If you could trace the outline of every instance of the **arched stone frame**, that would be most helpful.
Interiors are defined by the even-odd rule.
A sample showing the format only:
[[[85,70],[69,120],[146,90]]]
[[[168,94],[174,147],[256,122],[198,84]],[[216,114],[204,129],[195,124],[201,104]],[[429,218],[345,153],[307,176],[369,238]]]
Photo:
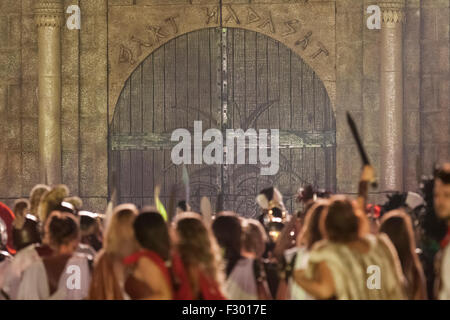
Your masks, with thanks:
[[[176,144],[170,141],[170,136],[171,130],[179,127],[192,129],[192,123],[196,118],[191,116],[191,111],[183,118],[182,113],[188,110],[194,111],[197,105],[189,103],[184,104],[183,99],[171,98],[174,93],[178,98],[178,93],[187,90],[186,85],[182,90],[178,90],[178,81],[183,83],[185,74],[184,70],[188,70],[186,65],[179,68],[173,59],[174,54],[183,56],[183,49],[183,45],[177,46],[174,42],[184,38],[186,42],[186,36],[215,29],[212,33],[219,34],[219,37],[215,36],[211,38],[207,35],[206,39],[210,39],[210,47],[213,43],[220,44],[220,35],[225,33],[217,32],[217,28],[205,28],[201,30],[192,32],[186,35],[181,35],[157,50],[146,58],[132,74],[126,82],[115,112],[113,122],[110,129],[110,179],[111,173],[116,172],[116,185],[123,191],[119,191],[121,201],[136,203],[141,206],[144,200],[150,205],[151,191],[152,186],[160,185],[161,181],[157,176],[161,176],[160,172],[166,172],[173,171],[173,165],[170,161],[170,149]],[[289,125],[289,115],[284,117],[282,122],[280,114],[280,127],[274,127],[280,129],[280,145],[285,149],[280,152],[280,175],[261,180],[259,183],[250,183],[252,187],[257,189],[265,185],[278,185],[283,194],[290,211],[293,207],[292,204],[295,194],[296,188],[307,183],[318,183],[317,186],[323,188],[331,188],[330,191],[335,191],[335,179],[336,175],[335,166],[336,161],[335,156],[335,127],[334,112],[331,106],[330,100],[322,81],[318,78],[313,70],[307,65],[291,50],[278,41],[271,39],[263,34],[237,28],[227,28],[228,32],[232,33],[237,30],[250,36],[244,38],[240,35],[241,40],[245,39],[250,40],[252,34],[259,36],[261,40],[266,39],[267,44],[270,42],[279,47],[279,52],[271,55],[273,59],[280,59],[278,66],[282,66],[283,73],[280,68],[278,73],[282,79],[285,74],[290,87],[283,91],[283,102],[280,101],[280,109],[276,108],[272,110],[283,110],[276,113],[286,111],[286,99],[288,100],[287,104],[292,107],[298,103],[304,108],[305,113],[300,113],[291,114],[292,118],[298,119],[291,122],[291,128]],[[250,192],[246,183],[247,180],[255,178],[256,170],[259,171],[258,167],[249,165],[230,169],[227,175],[237,186],[229,193],[225,192],[224,202],[228,204],[227,208],[230,208],[230,202],[239,206],[243,205],[255,211],[254,200],[258,191],[253,190],[254,194],[250,197],[240,194],[245,191]],[[206,186],[213,188],[214,184],[208,184],[201,178],[205,173],[210,181],[212,176],[214,182],[219,177],[216,173],[216,165],[202,167],[201,169],[191,171],[188,165],[189,174],[191,177],[191,188],[193,199],[197,195],[195,178],[198,177],[203,189]],[[155,98],[155,83],[161,84],[158,87],[169,84],[169,93],[163,93],[163,97]],[[142,80],[145,75],[151,74],[156,65],[160,66],[159,76],[145,77],[152,80],[153,85],[143,84]],[[166,204],[168,200],[168,186],[165,174],[163,174],[163,184],[161,198]],[[211,116],[216,122],[219,121],[216,114],[213,110],[208,108],[208,113],[199,111],[202,117],[198,119],[204,120]],[[215,55],[218,58],[219,62],[209,69],[206,65],[208,72],[215,73],[221,60],[219,51],[214,48],[215,54],[208,56],[212,59]],[[314,116],[316,113],[316,107],[319,115],[324,111],[323,125],[315,126]],[[240,119],[245,121],[236,124],[232,119],[231,128],[248,128],[245,119],[234,117],[234,120]],[[259,104],[256,99],[256,108],[263,107],[268,100],[263,99],[271,99],[267,92],[267,98],[264,94]],[[168,174],[168,180],[172,181],[173,176],[180,176],[180,166],[173,172]],[[160,110],[171,110],[173,105],[175,109],[181,106],[180,112],[173,113],[174,115],[172,120],[172,113],[168,113]],[[153,97],[153,102],[145,103],[145,108],[142,103],[143,99],[143,95]],[[242,108],[242,91],[237,100],[227,99],[228,102],[234,101]],[[294,82],[298,84],[302,84],[301,88],[293,84],[294,80],[293,75],[298,75],[303,80]],[[287,57],[282,51],[288,53],[291,60],[281,63],[281,56]],[[148,109],[151,104],[155,111],[158,104],[158,116],[149,116],[152,112],[152,108]],[[240,109],[233,103],[228,104],[228,111]],[[175,185],[182,189],[178,191],[178,195],[183,194],[182,185],[179,180]],[[264,122],[257,122],[264,128],[269,128],[270,123]],[[294,93],[294,88],[298,88],[303,91],[303,87],[307,90],[305,94],[300,94],[299,90]],[[152,67],[147,64],[147,60],[159,62]],[[239,56],[247,51],[247,45],[244,50],[240,45],[241,50]],[[253,95],[253,93],[259,97],[255,91],[250,89],[247,94]],[[144,163],[152,163],[152,165],[144,170]],[[197,205],[201,200],[197,197],[192,204]],[[220,89],[212,97],[218,96],[214,100],[218,101]],[[296,174],[299,168],[300,168],[305,176]],[[232,186],[223,181],[226,190]],[[164,58],[167,53],[167,46],[169,46],[169,58]],[[217,198],[208,193],[212,202]],[[314,108],[314,113],[306,112],[307,109]],[[153,129],[151,129],[151,119],[160,119],[157,121],[153,120]],[[148,159],[154,157],[153,163],[143,159]],[[213,103],[218,108],[217,111],[221,108],[220,104]],[[181,70],[180,74],[176,73],[176,77],[174,79],[174,72]],[[279,89],[275,89],[272,96],[276,95]],[[291,93],[296,97],[290,96],[289,88],[291,88]],[[256,52],[261,52],[258,45],[258,50],[254,47]],[[239,75],[241,76],[235,79],[241,79],[242,75],[242,70]],[[211,79],[212,87],[216,81]],[[263,50],[266,50],[266,45],[262,45]],[[186,58],[185,63],[192,61]],[[176,79],[175,85],[170,82]],[[195,46],[191,52],[196,52]],[[311,114],[313,118],[312,124],[310,118]],[[112,180],[110,180],[110,187],[115,187],[111,184]],[[174,61],[168,65],[167,61]],[[218,125],[213,125],[211,121],[211,126],[215,127]],[[228,39],[223,41],[228,44]],[[153,56],[158,53],[158,58]],[[235,71],[233,62],[232,70]],[[153,153],[156,148],[158,153]],[[202,48],[208,48],[208,44]],[[159,94],[163,90],[158,89]],[[147,123],[144,130],[144,122]],[[236,193],[237,188],[241,191]],[[288,124],[285,127],[286,119]],[[248,48],[253,48],[250,44]],[[242,69],[237,67],[237,71]],[[268,87],[269,82],[265,82]],[[145,112],[144,109],[151,110]],[[177,117],[178,113],[182,117]],[[317,154],[316,149],[320,149]],[[256,59],[253,53],[253,59]],[[265,113],[267,118],[269,114]],[[266,77],[270,74],[267,72]],[[177,51],[173,51],[175,47]],[[190,69],[195,73],[194,69]],[[303,74],[307,75],[303,78]],[[176,87],[176,91],[172,91]],[[197,92],[194,88],[193,92]],[[149,95],[145,94],[149,91]],[[180,97],[184,97],[182,93]],[[143,120],[139,120],[142,116]],[[284,151],[288,151],[287,155]],[[316,162],[316,154],[318,158]],[[234,198],[239,194],[238,198]],[[195,57],[193,61],[197,60]],[[158,125],[156,129],[156,122]],[[279,78],[275,77],[274,80]]]
[[[125,82],[138,65],[150,54],[158,48],[176,37],[200,29],[220,26],[220,10],[222,10],[222,26],[240,28],[261,33],[282,43],[296,53],[306,64],[310,66],[322,81],[328,93],[333,110],[335,110],[336,98],[336,66],[335,33],[336,29],[335,12],[335,2],[309,1],[310,2],[267,4],[224,4],[220,9],[218,2],[214,4],[147,5],[113,6],[108,8],[108,103],[109,123],[111,123],[117,101]]]

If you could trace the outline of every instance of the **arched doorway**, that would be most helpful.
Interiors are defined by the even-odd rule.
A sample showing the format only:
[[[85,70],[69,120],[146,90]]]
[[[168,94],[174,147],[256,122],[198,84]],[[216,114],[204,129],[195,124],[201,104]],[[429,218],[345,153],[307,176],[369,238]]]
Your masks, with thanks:
[[[153,203],[153,191],[156,184],[161,186],[161,199],[166,205],[172,184],[178,184],[178,199],[185,198],[182,183],[182,166],[175,166],[171,160],[171,148],[176,144],[170,141],[171,132],[178,128],[187,128],[192,131],[195,120],[202,121],[204,131],[209,128],[258,129],[280,129],[280,168],[278,174],[273,176],[261,176],[259,165],[187,165],[190,178],[190,197],[193,208],[197,211],[201,196],[209,196],[214,207],[220,189],[223,195],[225,209],[232,210],[249,217],[257,215],[255,198],[259,190],[271,185],[276,185],[284,195],[287,207],[291,212],[295,207],[295,192],[301,185],[310,184],[334,191],[336,186],[335,121],[329,98],[323,84],[311,68],[286,46],[264,35],[251,31],[231,28],[223,29],[212,28],[196,31],[177,37],[156,50],[139,65],[126,82],[115,109],[110,131],[110,178],[116,172],[119,202],[131,201],[140,206]]]

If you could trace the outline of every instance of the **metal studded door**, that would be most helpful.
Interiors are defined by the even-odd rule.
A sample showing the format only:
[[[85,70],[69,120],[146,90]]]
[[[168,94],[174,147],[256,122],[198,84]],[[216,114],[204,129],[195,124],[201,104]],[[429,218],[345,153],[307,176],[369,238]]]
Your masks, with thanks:
[[[208,196],[215,208],[218,194],[223,194],[223,209],[233,210],[245,216],[255,216],[258,211],[254,200],[259,190],[271,185],[277,186],[283,194],[288,210],[293,211],[295,207],[294,195],[300,186],[310,184],[333,191],[335,187],[335,120],[325,88],[313,71],[295,54],[282,44],[264,35],[240,29],[215,28],[195,31],[172,40],[155,51],[139,65],[125,84],[117,105],[110,131],[110,191],[114,172],[120,202],[133,202],[140,206],[153,203],[153,192],[156,185],[161,185],[161,199],[166,206],[172,184],[177,186],[178,199],[184,198],[182,179],[182,166],[173,164],[171,160],[171,150],[177,142],[170,141],[171,133],[178,128],[185,128],[193,133],[194,121],[201,121],[203,131],[212,128],[219,128],[223,133],[227,129],[280,129],[280,164],[278,174],[271,176],[260,176],[260,165],[240,164],[222,165],[186,164],[190,179],[190,202],[194,210],[198,210],[201,197]]]

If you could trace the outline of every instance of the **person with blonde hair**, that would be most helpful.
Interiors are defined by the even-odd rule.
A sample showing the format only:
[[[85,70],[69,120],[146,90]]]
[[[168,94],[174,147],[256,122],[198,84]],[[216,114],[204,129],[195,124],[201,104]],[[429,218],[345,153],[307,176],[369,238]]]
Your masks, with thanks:
[[[125,272],[126,269],[122,261],[125,257],[136,251],[137,246],[134,235],[133,224],[138,212],[137,208],[132,204],[121,204],[115,208],[110,222],[104,235],[103,248],[98,254],[94,263],[94,269],[91,283],[89,291],[89,299],[94,300],[122,300],[128,298],[124,292]]]
[[[52,189],[48,186],[43,184],[36,184],[32,189],[30,193],[29,199],[30,205],[29,209],[29,213],[33,215],[37,218],[39,218],[38,211],[39,206],[41,201],[41,199],[45,193],[49,192]]]
[[[124,290],[132,300],[172,300],[176,295],[176,291],[173,274],[173,266],[172,245],[170,239],[168,227],[163,217],[157,209],[153,207],[145,207],[140,211],[133,224],[135,237],[139,246],[137,251],[126,257],[123,261],[128,268],[129,272],[125,280]]]
[[[206,225],[199,214],[192,212],[185,212],[177,215],[174,222],[175,232],[175,247],[177,252],[180,256],[187,276],[189,288],[187,294],[184,298],[204,300],[220,300],[225,299],[221,287],[224,279],[219,248],[211,231]]]
[[[35,215],[27,214],[30,205],[28,199],[17,199],[14,204],[14,213],[16,218],[13,222],[13,230],[12,234],[14,247],[17,252],[19,252],[23,249],[32,244],[37,244],[41,242],[41,234],[39,226],[39,222]]]

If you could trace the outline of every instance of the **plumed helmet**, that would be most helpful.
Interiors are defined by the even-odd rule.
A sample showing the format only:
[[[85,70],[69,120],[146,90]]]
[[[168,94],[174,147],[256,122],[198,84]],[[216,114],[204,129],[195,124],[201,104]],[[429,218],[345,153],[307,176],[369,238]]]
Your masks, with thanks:
[[[3,203],[0,202],[0,218],[3,222],[6,227],[7,237],[6,250],[11,254],[15,254],[15,251],[13,246],[12,237],[12,230],[13,226],[12,225],[15,218],[14,214],[10,208]]]
[[[264,210],[263,221],[262,221],[270,239],[275,242],[284,226],[284,224],[288,219],[287,213],[284,205],[282,196],[279,190],[275,187],[271,187],[262,190],[257,196],[256,201],[260,207]]]
[[[61,206],[61,204],[64,200],[64,199],[68,197],[69,193],[67,186],[63,185],[57,185],[50,190],[45,192],[42,196],[39,204],[38,211],[38,216],[40,221],[44,223],[46,219],[52,211]]]
[[[256,201],[261,208],[265,210],[268,210],[272,208],[277,207],[282,210],[284,210],[284,205],[282,196],[280,192],[277,188],[273,187],[268,187],[270,188],[263,189],[258,195],[256,199]]]

